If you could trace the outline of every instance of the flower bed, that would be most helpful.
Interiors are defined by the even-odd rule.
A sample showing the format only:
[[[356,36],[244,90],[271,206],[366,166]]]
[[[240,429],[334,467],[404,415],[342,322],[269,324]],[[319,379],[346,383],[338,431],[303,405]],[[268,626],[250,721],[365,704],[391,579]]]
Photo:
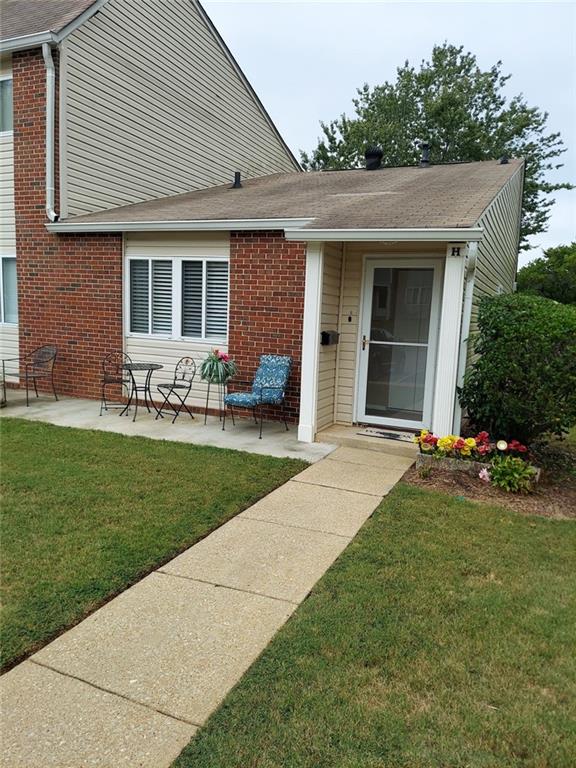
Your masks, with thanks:
[[[540,469],[530,464],[530,456],[528,448],[517,440],[492,440],[487,432],[483,431],[474,437],[465,438],[455,435],[439,437],[423,429],[414,439],[419,446],[420,452],[416,462],[417,467],[429,467],[439,462],[445,468],[452,471],[461,471],[478,477],[486,482],[491,482],[504,490],[515,492],[529,492],[531,485],[540,479]]]

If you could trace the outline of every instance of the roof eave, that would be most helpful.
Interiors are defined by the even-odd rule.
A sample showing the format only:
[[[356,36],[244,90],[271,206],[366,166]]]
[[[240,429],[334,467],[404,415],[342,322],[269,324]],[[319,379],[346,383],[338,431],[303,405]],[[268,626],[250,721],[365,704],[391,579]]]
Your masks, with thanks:
[[[312,222],[312,219],[282,218],[284,219],[241,219],[158,221],[137,221],[113,222],[97,221],[85,222],[63,221],[45,224],[48,231],[58,233],[106,233],[140,231],[215,231],[268,230],[283,230],[292,229],[296,231]]]
[[[44,31],[39,33],[11,38],[0,41],[0,53],[10,52],[41,47],[44,43],[57,44],[60,38],[54,32],[48,31]]]
[[[425,241],[472,242],[481,240],[484,232],[483,227],[421,228],[352,229],[307,229],[285,228],[286,239],[312,242],[323,241],[355,242],[362,241]]]
[[[0,53],[17,51],[40,47],[45,43],[49,43],[55,45],[59,44],[62,40],[77,29],[100,10],[109,0],[95,0],[92,4],[60,30],[59,32],[48,30],[37,33],[5,39],[0,41]]]
[[[355,229],[306,229],[314,219],[290,219],[237,219],[164,221],[84,222],[64,221],[46,224],[47,231],[58,233],[102,233],[158,231],[214,231],[283,230],[287,240],[306,241],[336,241],[345,242],[368,241],[421,241],[472,242],[482,240],[483,227]]]

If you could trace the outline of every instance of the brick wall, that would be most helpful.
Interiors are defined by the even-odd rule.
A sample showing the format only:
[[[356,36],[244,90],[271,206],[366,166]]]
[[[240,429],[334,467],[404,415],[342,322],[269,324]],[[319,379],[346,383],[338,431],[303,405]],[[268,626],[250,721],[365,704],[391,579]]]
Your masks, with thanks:
[[[306,247],[305,243],[286,241],[281,232],[232,232],[230,240],[230,308],[229,351],[239,365],[239,378],[251,379],[257,367],[259,356],[264,353],[290,355],[293,359],[287,402],[290,420],[297,421],[299,412],[302,338],[304,302]]]
[[[13,54],[14,136],[14,170],[20,349],[21,355],[45,343],[55,343],[59,349],[56,370],[57,388],[61,393],[89,397],[99,397],[100,360],[109,351],[122,348],[122,240],[120,235],[53,235],[46,231],[45,196],[45,70],[41,49]],[[56,168],[56,188],[60,187]]]

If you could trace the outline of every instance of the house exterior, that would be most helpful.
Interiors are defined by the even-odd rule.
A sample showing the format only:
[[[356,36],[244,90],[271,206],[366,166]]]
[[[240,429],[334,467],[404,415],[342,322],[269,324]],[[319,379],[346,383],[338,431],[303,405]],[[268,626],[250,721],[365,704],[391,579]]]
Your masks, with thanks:
[[[523,174],[520,160],[398,168],[302,173],[197,3],[184,0],[167,4],[179,11],[165,30],[165,58],[182,38],[176,22],[190,17],[189,33],[211,43],[212,59],[197,55],[197,44],[189,48],[186,59],[190,78],[181,83],[182,59],[172,80],[162,68],[167,102],[184,103],[195,84],[189,122],[198,110],[187,145],[194,160],[178,164],[177,136],[154,149],[148,140],[158,116],[150,117],[148,95],[137,92],[140,49],[144,67],[159,2],[110,1],[84,4],[90,16],[54,44],[55,78],[59,93],[54,146],[54,201],[50,197],[49,57],[38,48],[13,49],[15,246],[18,283],[18,341],[21,352],[49,342],[59,345],[58,384],[64,394],[98,398],[100,361],[107,352],[123,348],[132,358],[162,363],[157,380],[168,379],[178,358],[188,354],[200,361],[213,346],[227,351],[236,359],[243,379],[251,377],[261,353],[289,354],[294,360],[287,409],[302,441],[313,441],[321,430],[333,424],[367,423],[402,429],[430,428],[444,434],[460,427],[456,387],[465,370],[468,341],[481,295],[513,290],[517,261]],[[195,384],[192,403],[202,408],[206,392]],[[3,356],[11,348],[3,324]],[[223,81],[234,98],[221,99]],[[91,79],[103,61],[105,73]],[[121,41],[135,34],[125,50]],[[231,182],[240,171],[241,185]]]

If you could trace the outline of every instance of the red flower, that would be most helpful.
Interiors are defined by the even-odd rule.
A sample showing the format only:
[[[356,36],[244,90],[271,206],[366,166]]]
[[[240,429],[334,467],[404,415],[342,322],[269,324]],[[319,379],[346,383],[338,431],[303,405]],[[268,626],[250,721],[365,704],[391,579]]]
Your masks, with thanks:
[[[491,452],[491,448],[489,444],[485,443],[480,445],[479,445],[477,449],[480,455],[484,455],[490,452]]]
[[[460,450],[466,446],[466,444],[463,438],[457,438],[459,439],[455,441],[454,446],[455,449]]]
[[[527,447],[515,439],[510,441],[509,445],[509,449],[517,452],[524,453],[528,451]]]
[[[483,431],[479,432],[475,439],[478,444],[485,444],[489,443],[489,433],[486,431]]]
[[[438,441],[438,437],[432,434],[428,433],[424,438],[424,442],[430,445],[436,446],[434,445],[436,445]]]

